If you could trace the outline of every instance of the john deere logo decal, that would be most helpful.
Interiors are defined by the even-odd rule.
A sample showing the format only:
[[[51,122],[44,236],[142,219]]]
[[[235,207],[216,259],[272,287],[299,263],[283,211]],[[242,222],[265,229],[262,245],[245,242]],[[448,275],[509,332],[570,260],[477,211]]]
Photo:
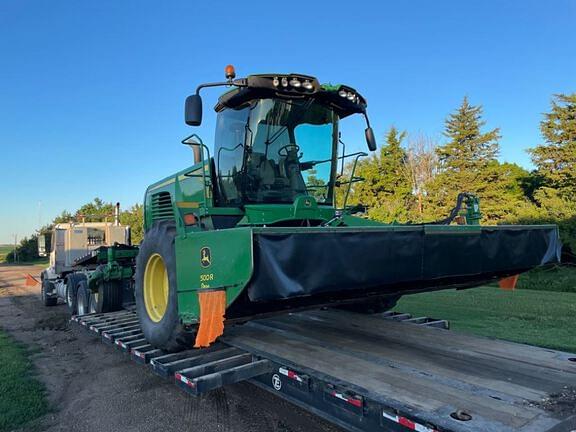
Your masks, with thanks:
[[[203,247],[200,252],[201,256],[201,261],[200,259],[201,265],[204,269],[205,268],[209,267],[211,264],[211,251],[209,247]]]

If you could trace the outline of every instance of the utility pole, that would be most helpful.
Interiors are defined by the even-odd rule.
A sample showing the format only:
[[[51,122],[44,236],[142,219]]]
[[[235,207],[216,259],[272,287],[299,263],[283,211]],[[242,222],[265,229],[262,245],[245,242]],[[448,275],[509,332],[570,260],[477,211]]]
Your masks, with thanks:
[[[17,234],[14,234],[14,252],[13,250],[14,263],[16,263],[18,262],[17,245]]]

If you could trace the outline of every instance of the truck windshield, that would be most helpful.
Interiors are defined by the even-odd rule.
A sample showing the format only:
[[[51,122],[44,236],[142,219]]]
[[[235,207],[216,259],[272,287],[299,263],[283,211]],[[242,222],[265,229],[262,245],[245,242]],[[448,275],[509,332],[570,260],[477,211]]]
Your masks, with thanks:
[[[310,195],[315,197],[320,205],[332,203],[334,167],[333,160],[335,156],[338,117],[331,109],[312,100],[296,100],[262,99],[240,110],[226,110],[219,114],[217,129],[215,154],[221,194],[221,205],[237,205],[241,203],[292,203],[298,195]]]

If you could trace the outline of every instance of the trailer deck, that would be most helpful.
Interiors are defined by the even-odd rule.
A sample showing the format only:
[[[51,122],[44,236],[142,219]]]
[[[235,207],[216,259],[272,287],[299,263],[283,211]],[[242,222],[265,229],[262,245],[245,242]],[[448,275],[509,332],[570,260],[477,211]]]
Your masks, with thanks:
[[[405,314],[363,315],[337,310],[324,310],[289,314],[255,321],[228,329],[220,342],[206,349],[194,349],[178,353],[165,353],[146,344],[133,311],[86,315],[72,319],[102,336],[103,341],[129,353],[136,362],[149,365],[155,373],[170,379],[187,392],[196,395],[225,385],[248,380],[351,431],[431,431],[472,432],[482,431],[569,432],[576,430],[576,399],[565,395],[576,395],[576,355],[530,346],[447,331],[446,321],[410,317]]]

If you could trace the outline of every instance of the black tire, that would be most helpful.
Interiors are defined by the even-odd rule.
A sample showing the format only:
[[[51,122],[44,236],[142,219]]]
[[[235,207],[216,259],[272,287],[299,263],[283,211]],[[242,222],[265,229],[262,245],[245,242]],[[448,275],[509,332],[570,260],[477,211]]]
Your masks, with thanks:
[[[57,305],[58,298],[55,296],[49,296],[49,292],[51,295],[53,291],[53,287],[52,284],[49,280],[45,279],[42,279],[41,290],[41,295],[42,301],[45,306],[53,306]]]
[[[174,222],[170,221],[158,221],[146,233],[136,259],[135,292],[136,309],[140,324],[145,337],[150,344],[167,351],[177,351],[186,347],[190,347],[194,340],[194,334],[184,331],[179,319],[178,310],[176,265],[175,246],[174,241],[176,234]],[[149,259],[155,254],[159,254],[162,259],[167,272],[169,289],[167,306],[163,316],[157,323],[151,319],[147,311],[144,296],[144,276]]]
[[[90,295],[88,289],[86,280],[82,280],[78,282],[76,294],[77,315],[84,315],[90,313]]]
[[[81,273],[71,273],[66,278],[66,303],[70,312],[72,315],[77,314],[77,295],[78,285],[80,281],[86,281],[86,276]]]
[[[98,295],[92,297],[97,301],[94,306],[95,312],[99,313],[114,312],[122,309],[123,293],[123,286],[122,281],[102,281],[98,286]]]
[[[386,296],[384,297],[376,297],[370,298],[358,303],[348,304],[338,306],[335,308],[363,314],[373,314],[382,313],[387,311],[395,307],[397,303],[401,296]]]

